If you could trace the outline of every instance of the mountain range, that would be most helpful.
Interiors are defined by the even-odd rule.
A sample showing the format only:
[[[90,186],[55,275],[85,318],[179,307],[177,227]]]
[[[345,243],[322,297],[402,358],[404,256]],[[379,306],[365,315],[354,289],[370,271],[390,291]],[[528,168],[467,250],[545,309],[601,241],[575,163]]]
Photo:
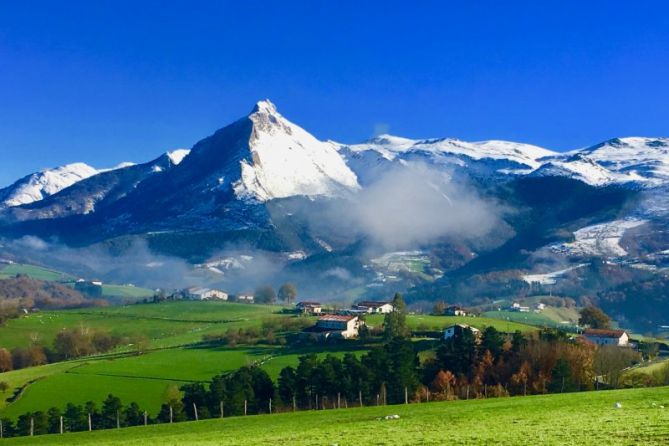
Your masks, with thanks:
[[[73,249],[105,247],[122,256],[124,248],[139,240],[155,255],[180,257],[207,276],[209,282],[232,280],[237,270],[258,268],[252,260],[261,258],[274,266],[267,280],[292,279],[309,293],[345,297],[384,295],[395,289],[405,289],[415,303],[439,299],[475,304],[552,292],[576,300],[598,302],[620,317],[647,328],[669,321],[669,304],[665,312],[632,314],[628,309],[635,297],[624,293],[631,283],[647,283],[654,300],[667,295],[664,283],[669,265],[668,197],[669,181],[669,138],[619,137],[585,148],[562,153],[528,144],[503,141],[467,142],[452,138],[412,139],[383,134],[356,145],[320,140],[282,116],[269,100],[258,102],[251,113],[194,144],[191,149],[168,152],[151,161],[98,170],[80,162],[31,174],[0,191],[0,233],[5,257],[45,257],[12,243],[29,236]],[[228,286],[249,287],[252,283],[228,282]]]

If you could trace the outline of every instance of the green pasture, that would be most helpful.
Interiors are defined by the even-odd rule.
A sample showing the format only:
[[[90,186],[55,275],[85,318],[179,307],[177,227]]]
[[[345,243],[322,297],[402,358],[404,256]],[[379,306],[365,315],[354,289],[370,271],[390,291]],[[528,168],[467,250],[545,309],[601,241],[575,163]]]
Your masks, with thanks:
[[[407,323],[411,329],[420,330],[441,330],[454,324],[467,324],[476,328],[481,329],[491,325],[501,332],[511,333],[515,331],[528,332],[536,330],[536,327],[527,324],[485,317],[453,316],[443,316],[414,314],[407,316]],[[373,326],[382,326],[384,316],[380,314],[370,315],[365,317],[367,323]]]
[[[72,276],[65,273],[38,266],[23,264],[11,264],[3,267],[0,271],[0,279],[12,277],[18,274],[22,274],[38,280],[51,281],[61,281],[72,280]]]
[[[280,444],[301,446],[308,445],[467,445],[493,444],[501,446],[550,445],[663,445],[669,443],[669,411],[659,406],[669,407],[669,388],[652,388],[463,401],[458,401],[303,412],[230,418],[122,429],[3,440],[9,445],[90,445],[107,446],[120,444],[129,445],[235,445]],[[399,415],[399,419],[387,420],[381,418],[393,414]],[[622,408],[614,408],[614,403],[620,403]]]

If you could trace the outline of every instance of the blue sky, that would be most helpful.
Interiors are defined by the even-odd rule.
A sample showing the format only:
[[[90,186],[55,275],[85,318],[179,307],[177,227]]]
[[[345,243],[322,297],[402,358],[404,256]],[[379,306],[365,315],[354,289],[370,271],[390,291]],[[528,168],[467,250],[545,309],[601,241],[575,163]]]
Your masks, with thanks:
[[[380,129],[408,137],[455,137],[467,140],[504,139],[528,142],[556,150],[579,148],[616,136],[669,136],[669,3],[665,1],[403,1],[173,1],[70,1],[64,2],[0,1],[0,126],[1,186],[37,169],[80,160],[104,168],[122,161],[146,161],[169,149],[188,146],[249,111],[257,99],[270,98],[284,115],[320,138],[357,143]]]

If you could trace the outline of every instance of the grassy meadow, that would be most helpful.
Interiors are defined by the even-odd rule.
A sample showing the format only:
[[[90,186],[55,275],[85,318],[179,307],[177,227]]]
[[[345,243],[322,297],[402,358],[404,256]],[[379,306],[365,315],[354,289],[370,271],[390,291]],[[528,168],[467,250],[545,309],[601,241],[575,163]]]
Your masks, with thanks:
[[[38,280],[59,282],[65,285],[73,287],[75,279],[72,275],[59,271],[34,265],[16,263],[0,267],[0,279],[6,279],[21,274]],[[112,301],[118,301],[127,300],[134,301],[139,300],[153,296],[154,291],[150,289],[128,285],[123,285],[103,284],[102,289],[102,296]]]
[[[89,400],[99,403],[111,392],[127,403],[134,401],[155,416],[168,386],[209,380],[212,376],[250,364],[260,364],[275,379],[283,367],[297,364],[299,356],[308,353],[343,355],[347,352],[364,353],[368,347],[358,344],[342,344],[295,348],[276,345],[241,345],[234,347],[202,342],[205,335],[219,335],[230,329],[258,327],[269,318],[294,317],[281,312],[283,307],[222,302],[203,302],[183,301],[95,308],[38,312],[8,321],[0,329],[0,348],[27,347],[35,342],[50,346],[59,331],[65,328],[85,327],[109,331],[115,335],[127,338],[127,342],[107,354],[1,373],[0,380],[8,384],[8,389],[0,394],[0,416],[15,418],[28,411],[45,410],[52,406],[63,407],[67,402],[84,403]],[[497,319],[410,315],[406,318],[412,328],[442,329],[451,324],[464,322],[479,328],[492,325],[504,332],[535,330],[531,326]],[[142,355],[136,355],[134,341],[141,337],[148,348]],[[368,316],[368,324],[381,326],[383,315]],[[6,400],[18,394],[11,403]],[[421,348],[431,348],[428,342]]]
[[[311,445],[391,445],[410,444],[433,445],[468,445],[493,444],[501,446],[550,445],[661,445],[669,443],[669,410],[660,406],[669,407],[669,387],[648,389],[637,389],[444,402],[303,412],[218,419],[112,430],[6,439],[6,445],[138,445],[168,444],[173,445],[233,445],[282,444],[302,446]],[[399,415],[400,419],[388,420],[379,418],[393,414]],[[614,408],[614,403],[620,403],[622,408]]]
[[[261,364],[275,379],[283,367],[297,364],[299,356],[312,352],[322,355],[330,353],[340,356],[350,351],[360,355],[368,349],[358,344],[329,345],[295,348],[272,345],[243,345],[232,347],[201,342],[204,335],[219,335],[230,329],[258,327],[269,318],[293,317],[281,312],[281,306],[243,304],[223,302],[197,302],[185,301],[54,311],[43,311],[8,321],[0,329],[0,347],[11,348],[28,346],[35,342],[50,346],[58,332],[65,328],[85,327],[108,331],[117,336],[126,337],[129,341],[107,354],[1,373],[0,380],[6,382],[10,388],[0,394],[0,416],[15,418],[28,411],[45,410],[52,406],[64,406],[66,402],[81,403],[88,401],[101,402],[110,392],[127,402],[135,401],[152,414],[157,413],[168,386],[209,380],[212,376],[250,364]],[[480,328],[491,325],[503,331],[532,331],[531,326],[493,319],[414,315],[409,315],[407,321],[412,328],[442,329],[454,323],[465,322]],[[149,349],[141,355],[136,355],[134,341],[141,337]],[[368,317],[370,325],[382,325],[383,315]],[[19,395],[13,402],[6,401],[14,395]]]

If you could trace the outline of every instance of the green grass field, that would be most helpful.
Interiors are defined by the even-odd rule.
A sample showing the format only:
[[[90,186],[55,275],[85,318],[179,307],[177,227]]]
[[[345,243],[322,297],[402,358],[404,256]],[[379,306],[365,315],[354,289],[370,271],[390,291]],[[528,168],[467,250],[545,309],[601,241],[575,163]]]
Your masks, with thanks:
[[[501,446],[550,445],[664,445],[669,442],[669,410],[658,406],[669,407],[669,387],[649,389],[638,389],[433,403],[291,413],[243,417],[122,429],[3,440],[8,445],[148,445],[233,445],[281,444],[301,446],[308,445],[469,445],[492,444]],[[383,421],[378,418],[397,413],[401,419]],[[613,407],[616,402],[623,404],[619,410]]]
[[[0,415],[14,418],[28,411],[45,410],[52,406],[63,406],[68,402],[82,403],[91,400],[99,403],[110,393],[138,403],[152,414],[157,413],[166,387],[172,384],[180,385],[188,382],[207,381],[213,376],[248,364],[260,363],[275,379],[283,367],[297,364],[300,355],[313,352],[323,355],[330,353],[340,356],[350,351],[362,354],[368,349],[357,344],[307,347],[296,350],[288,347],[253,345],[234,348],[203,344],[203,335],[221,334],[229,329],[259,326],[268,318],[292,317],[280,312],[283,307],[219,302],[193,302],[185,301],[70,310],[39,312],[9,321],[0,328],[0,347],[10,348],[29,345],[35,340],[49,346],[58,332],[64,328],[85,327],[107,330],[116,335],[127,337],[128,342],[106,355],[24,369],[0,374],[0,380],[9,383],[9,389],[0,395]],[[440,330],[450,324],[464,322],[480,328],[491,325],[505,332],[534,330],[531,326],[496,319],[409,315],[407,321],[411,327]],[[149,351],[139,356],[135,356],[133,342],[139,336],[148,338]],[[367,318],[372,325],[382,325],[382,314]],[[18,400],[8,404],[5,400],[18,390],[23,389]]]
[[[486,317],[439,316],[431,315],[407,315],[407,323],[412,329],[441,330],[454,324],[467,324],[477,328],[482,329],[488,326],[492,326],[502,332],[511,333],[517,330],[524,332],[528,332],[536,330],[537,328],[526,324]],[[366,316],[366,320],[370,325],[377,326],[382,325],[384,316],[380,314]]]
[[[130,298],[137,299],[141,299],[151,297],[153,296],[154,292],[153,290],[146,288],[124,285],[110,285],[104,284],[102,287],[102,292],[103,296],[110,297]]]
[[[65,273],[38,266],[23,264],[12,264],[0,269],[0,279],[12,277],[18,274],[26,275],[35,279],[49,281],[65,281],[72,280],[72,276]]]
[[[44,344],[50,345],[58,332],[64,328],[71,328],[83,325],[92,328],[107,330],[116,335],[133,337],[139,335],[148,337],[152,347],[161,348],[189,344],[201,341],[204,334],[222,332],[231,327],[243,327],[261,324],[264,317],[280,317],[277,313],[280,307],[219,302],[171,302],[159,304],[145,304],[74,310],[46,311],[32,314],[16,319],[10,320],[0,328],[0,347],[10,348],[30,345],[36,337]]]
[[[569,329],[575,325],[572,323],[563,324],[565,323],[560,322],[566,320],[561,317],[565,312],[561,312],[557,309],[551,308],[547,308],[547,309],[539,313],[530,312],[526,313],[507,311],[489,311],[482,314],[483,317],[491,318],[514,322],[541,327]]]

